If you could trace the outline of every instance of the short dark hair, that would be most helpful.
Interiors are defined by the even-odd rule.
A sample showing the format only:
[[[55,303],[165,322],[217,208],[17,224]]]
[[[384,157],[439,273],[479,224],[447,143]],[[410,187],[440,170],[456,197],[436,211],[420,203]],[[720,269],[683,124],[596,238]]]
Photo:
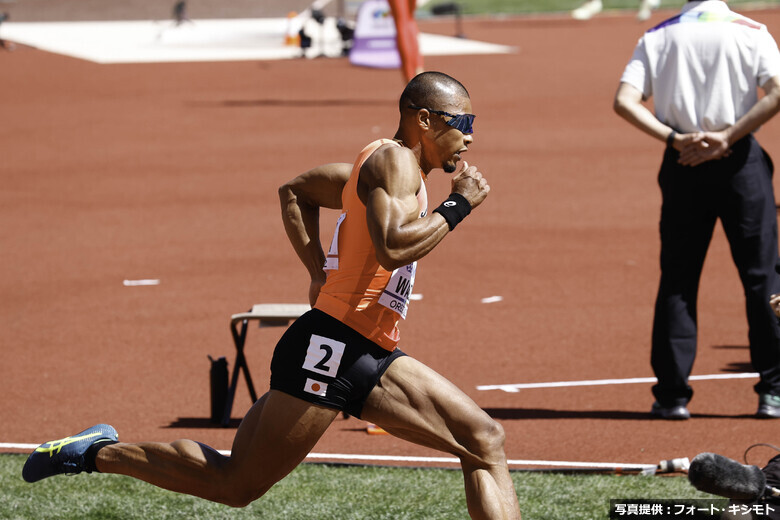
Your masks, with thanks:
[[[442,109],[442,101],[448,101],[445,97],[453,93],[456,95],[463,96],[470,98],[468,91],[459,81],[446,74],[440,72],[431,71],[421,73],[416,76],[408,83],[401,96],[399,102],[399,110],[402,111],[410,105],[413,105],[438,110]]]

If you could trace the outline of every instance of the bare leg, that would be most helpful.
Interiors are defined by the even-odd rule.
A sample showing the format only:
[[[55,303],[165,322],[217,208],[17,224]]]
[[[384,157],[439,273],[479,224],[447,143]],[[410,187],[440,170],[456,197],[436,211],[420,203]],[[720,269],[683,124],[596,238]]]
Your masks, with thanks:
[[[145,481],[159,487],[238,507],[244,506],[258,498],[296,467],[306,456],[337,415],[337,411],[316,406],[281,392],[272,390],[255,403],[243,420],[237,432],[230,457],[225,457],[212,448],[190,440],[180,440],[169,443],[114,444],[98,451],[97,467],[100,472],[123,474]]]
[[[436,372],[410,357],[401,357],[392,363],[370,395],[363,409],[362,418],[378,425],[397,437],[428,447],[450,453],[460,458],[463,471],[469,513],[473,519],[520,519],[520,511],[514,486],[509,473],[504,450],[504,435],[502,427],[491,418],[457,387]]]
[[[414,15],[416,7],[416,0],[390,0],[389,5],[392,12],[396,29],[396,40],[400,58],[402,73],[407,83],[418,74],[423,71],[423,59],[419,47],[419,31]]]

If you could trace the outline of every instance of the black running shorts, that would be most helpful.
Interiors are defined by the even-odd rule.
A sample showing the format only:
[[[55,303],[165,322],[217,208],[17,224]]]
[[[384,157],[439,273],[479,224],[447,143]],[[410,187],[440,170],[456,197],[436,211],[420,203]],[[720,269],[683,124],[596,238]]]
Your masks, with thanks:
[[[387,368],[396,358],[406,355],[398,348],[391,352],[369,340],[351,328],[320,310],[313,309],[296,320],[283,335],[276,346],[271,364],[271,389],[278,390],[315,404],[343,411],[359,418],[366,399]]]

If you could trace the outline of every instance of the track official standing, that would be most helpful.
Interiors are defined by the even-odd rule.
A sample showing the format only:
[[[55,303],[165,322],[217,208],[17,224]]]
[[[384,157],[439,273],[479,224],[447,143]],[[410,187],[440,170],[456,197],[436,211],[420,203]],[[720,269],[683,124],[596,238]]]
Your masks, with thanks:
[[[780,326],[767,302],[772,294],[780,291],[780,281],[775,271],[778,255],[776,208],[772,183],[773,163],[752,134],[780,110],[780,55],[775,41],[763,25],[731,11],[723,0],[688,1],[680,13],[646,32],[639,41],[624,72],[615,97],[614,109],[620,116],[654,138],[667,143],[658,177],[663,199],[661,214],[661,277],[655,310],[652,340],[652,366],[659,383],[652,388],[656,400],[650,413],[663,419],[686,419],[690,416],[687,405],[693,394],[688,382],[696,352],[698,287],[703,264],[717,218],[721,219],[745,291],[751,360],[761,379],[754,388],[759,395],[758,417],[780,417]],[[646,108],[642,102],[653,96],[655,113]],[[766,94],[758,100],[758,87]]]

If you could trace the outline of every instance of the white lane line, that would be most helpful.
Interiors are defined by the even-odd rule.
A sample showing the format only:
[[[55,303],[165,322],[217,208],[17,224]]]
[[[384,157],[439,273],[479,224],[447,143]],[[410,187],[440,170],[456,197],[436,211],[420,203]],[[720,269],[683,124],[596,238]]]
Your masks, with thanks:
[[[433,457],[411,456],[377,455],[359,454],[311,453],[305,459],[318,460],[334,460],[380,462],[408,462],[431,463],[445,463],[460,464],[459,459],[452,457]],[[536,466],[570,468],[618,469],[637,470],[655,468],[656,464],[605,462],[560,461],[511,459],[507,461],[510,466]],[[12,443],[0,443],[0,449],[8,449],[31,450],[37,448],[40,444]],[[223,455],[230,456],[230,450],[218,450]]]
[[[0,443],[0,449],[11,449],[32,450],[36,448],[41,444],[34,444],[12,443]]]
[[[652,464],[609,462],[556,461],[542,460],[530,460],[510,459],[506,462],[511,466],[535,466],[575,468],[638,469],[654,468],[658,465]],[[460,464],[459,459],[448,457],[426,457],[404,456],[360,455],[334,454],[310,453],[306,459],[351,460],[397,462],[419,462]]]
[[[490,390],[500,390],[511,393],[516,393],[524,389],[553,388],[567,387],[588,386],[611,385],[645,383],[654,383],[658,380],[654,377],[647,377],[645,378],[609,379],[554,382],[538,383],[505,384],[493,385],[483,385],[477,386],[477,390],[485,391]],[[737,373],[733,374],[725,374],[693,375],[688,378],[693,381],[700,380],[739,379],[754,378],[758,377],[759,373]]]

